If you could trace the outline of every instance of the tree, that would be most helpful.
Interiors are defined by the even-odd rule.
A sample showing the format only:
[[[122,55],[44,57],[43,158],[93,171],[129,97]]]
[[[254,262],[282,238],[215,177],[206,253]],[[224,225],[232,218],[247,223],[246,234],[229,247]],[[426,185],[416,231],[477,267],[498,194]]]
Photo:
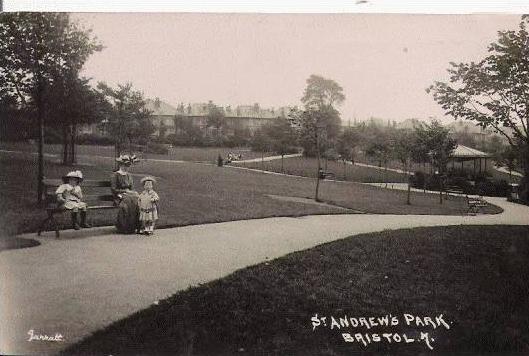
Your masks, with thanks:
[[[392,143],[388,135],[385,132],[378,137],[378,138],[367,145],[365,152],[366,156],[367,156],[377,161],[379,167],[384,167],[384,174],[383,181],[387,184],[386,173],[387,175],[387,166],[388,162],[391,157],[392,153]]]
[[[177,114],[174,119],[175,127],[175,134],[173,142],[176,145],[193,146],[199,146],[203,144],[203,133],[200,127],[194,123],[192,118]]]
[[[346,127],[343,131],[339,136],[337,142],[336,148],[338,153],[342,156],[344,160],[351,160],[354,164],[355,148],[359,145],[360,139],[358,130],[354,127]]]
[[[451,155],[457,144],[455,140],[450,135],[449,129],[445,128],[438,121],[433,120],[431,124],[424,123],[415,128],[416,141],[420,151],[427,152],[431,163],[437,171],[440,185],[440,202],[442,205],[443,187],[443,180],[447,169],[447,165]]]
[[[392,156],[400,162],[404,170],[408,175],[407,204],[411,205],[411,184],[412,176],[409,172],[411,163],[416,156],[417,138],[414,132],[409,130],[398,130],[394,129],[390,132],[392,133],[391,146]]]
[[[335,123],[340,121],[338,111],[328,105],[321,108],[313,107],[309,107],[304,110],[290,110],[289,119],[297,129],[299,142],[303,149],[304,156],[316,156],[317,160],[317,172],[315,196],[315,200],[319,202],[319,173],[321,169],[321,153],[326,151],[331,145],[338,132],[339,126]]]
[[[346,168],[347,160],[349,160],[354,164],[355,153],[355,149],[359,143],[359,134],[358,130],[354,127],[347,127],[339,136],[337,140],[336,148],[337,152],[341,157],[342,161],[344,165],[344,179],[347,180],[347,170]]]
[[[284,169],[284,155],[293,151],[296,140],[296,136],[291,124],[287,119],[283,118],[277,118],[274,122],[263,127],[263,133],[265,137],[265,140],[269,142],[270,148],[276,153],[281,155],[281,173]]]
[[[499,158],[498,163],[502,164],[502,165],[506,166],[509,171],[509,181],[512,182],[512,171],[516,169],[518,165],[519,157],[519,152],[515,150],[512,146],[504,146],[499,155]]]
[[[341,104],[345,100],[345,96],[343,93],[343,89],[338,83],[331,79],[327,79],[321,76],[312,74],[307,80],[307,85],[301,100],[305,107],[315,107],[320,108],[328,106],[333,107],[337,104]]]
[[[117,88],[115,89],[100,81],[97,87],[102,95],[109,101],[111,108],[107,114],[106,129],[110,136],[115,139],[115,152],[118,157],[125,149],[125,145],[128,144],[128,150],[131,154],[132,148],[132,144],[136,142],[141,144],[145,144],[154,132],[155,128],[150,119],[151,112],[146,107],[146,102],[141,92],[133,90],[132,84],[128,83],[124,85],[118,84]]]
[[[298,128],[300,143],[303,147],[305,156],[311,156],[315,151],[317,159],[317,167],[318,171],[316,177],[315,201],[318,201],[319,186],[321,165],[321,152],[327,150],[334,142],[340,130],[340,115],[335,106],[341,104],[345,99],[342,87],[332,79],[327,79],[317,75],[312,75],[306,80],[307,85],[301,100],[305,107],[303,111],[295,110],[291,110],[290,118]]]
[[[50,122],[50,126],[54,126],[62,132],[63,151],[63,165],[72,164],[76,162],[76,154],[75,150],[77,131],[77,125],[100,122],[105,119],[105,114],[108,110],[109,104],[102,95],[91,87],[88,79],[71,76],[66,76],[55,81],[51,86],[45,98],[45,104],[47,115]]]
[[[208,113],[206,119],[207,126],[215,128],[216,136],[217,143],[220,144],[222,139],[222,129],[226,123],[224,112],[221,108],[216,105],[211,101],[209,101],[208,106]]]
[[[44,142],[44,127],[47,120],[45,109],[45,96],[51,85],[59,78],[69,75],[76,77],[87,59],[93,52],[101,50],[102,46],[91,36],[90,31],[82,29],[75,23],[70,21],[69,15],[65,13],[4,13],[0,14],[0,54],[0,96],[10,96],[16,98],[18,108],[34,112],[38,128],[38,202],[42,197],[42,180],[44,176],[43,148]]]
[[[158,140],[162,143],[165,139],[168,128],[167,126],[162,119],[160,122],[158,130]]]
[[[469,120],[484,128],[490,127],[506,138],[509,143],[519,154],[522,159],[523,172],[524,176],[521,183],[521,197],[524,201],[529,202],[529,64],[529,37],[527,29],[529,18],[524,14],[517,31],[498,31],[498,42],[491,43],[488,48],[489,55],[478,62],[462,63],[452,63],[448,71],[450,75],[450,83],[436,82],[428,88],[428,92],[432,92],[435,100],[440,104],[447,114],[457,119]]]
[[[394,130],[392,133],[391,146],[392,156],[398,160],[402,165],[405,172],[409,172],[410,168],[410,164],[414,157],[414,151],[416,144],[416,137],[413,131],[405,130]]]
[[[261,128],[257,130],[256,130],[250,141],[250,145],[253,151],[260,152],[261,152],[261,168],[264,169],[264,152],[268,151],[270,144],[267,139],[263,129]]]

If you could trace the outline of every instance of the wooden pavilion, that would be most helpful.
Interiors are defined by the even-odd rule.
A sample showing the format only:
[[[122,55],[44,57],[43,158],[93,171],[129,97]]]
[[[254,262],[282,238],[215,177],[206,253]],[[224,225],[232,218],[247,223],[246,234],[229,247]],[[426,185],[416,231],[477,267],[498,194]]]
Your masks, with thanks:
[[[463,171],[472,171],[474,175],[487,171],[487,160],[489,160],[493,157],[489,154],[466,146],[461,145],[457,145],[452,154],[450,158],[451,166],[454,170],[459,168]],[[450,163],[448,166],[450,167]]]

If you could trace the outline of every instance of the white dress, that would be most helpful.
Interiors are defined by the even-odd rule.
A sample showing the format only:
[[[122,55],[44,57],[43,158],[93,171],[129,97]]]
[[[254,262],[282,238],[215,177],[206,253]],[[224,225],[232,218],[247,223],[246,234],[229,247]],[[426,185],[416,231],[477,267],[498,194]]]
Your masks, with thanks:
[[[158,218],[158,213],[157,204],[160,198],[154,190],[149,191],[145,190],[139,195],[139,200],[138,202],[140,211],[140,215],[139,220],[143,222],[155,222]]]
[[[82,210],[86,210],[87,204],[81,201],[82,197],[83,197],[81,187],[79,186],[73,186],[67,183],[66,183],[59,186],[56,191],[56,195],[61,197],[65,202],[63,203],[63,207],[68,210],[75,210],[73,211]]]

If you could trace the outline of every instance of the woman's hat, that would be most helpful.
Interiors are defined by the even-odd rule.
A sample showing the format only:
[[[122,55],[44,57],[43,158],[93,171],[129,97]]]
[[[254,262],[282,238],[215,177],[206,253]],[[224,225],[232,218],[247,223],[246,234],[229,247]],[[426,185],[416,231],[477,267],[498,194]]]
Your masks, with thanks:
[[[65,182],[69,180],[71,178],[76,178],[80,181],[84,180],[83,179],[83,175],[81,171],[79,170],[75,170],[77,171],[72,171],[68,173],[62,178]]]
[[[156,183],[156,179],[155,178],[150,176],[145,176],[147,177],[142,178],[140,182],[141,182],[142,186],[146,181],[153,181],[151,182]]]
[[[121,155],[115,160],[119,163],[125,164],[126,165],[130,165],[138,161],[138,158],[135,156],[137,155]]]

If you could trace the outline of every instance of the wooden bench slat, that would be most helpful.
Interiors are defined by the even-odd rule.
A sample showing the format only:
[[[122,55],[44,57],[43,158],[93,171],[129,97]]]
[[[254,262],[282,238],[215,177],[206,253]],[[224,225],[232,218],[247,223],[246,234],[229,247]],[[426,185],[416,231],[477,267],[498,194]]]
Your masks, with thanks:
[[[83,197],[83,201],[97,200],[98,201],[114,201],[114,198],[112,194],[103,194],[101,195],[84,195]]]
[[[114,201],[114,199],[113,195],[109,194],[105,194],[99,195],[96,194],[92,195],[83,195],[83,197],[82,201],[86,202],[89,201]],[[50,203],[55,203],[56,201],[56,195],[54,194],[47,194],[46,200]]]
[[[98,209],[96,210],[103,209],[107,209],[116,208],[116,206],[114,205],[100,205],[96,206],[88,206],[87,210]]]
[[[111,182],[107,180],[83,180],[81,187],[111,187]],[[63,183],[64,182],[60,179],[44,179],[43,182],[44,186],[49,187],[57,187]]]

